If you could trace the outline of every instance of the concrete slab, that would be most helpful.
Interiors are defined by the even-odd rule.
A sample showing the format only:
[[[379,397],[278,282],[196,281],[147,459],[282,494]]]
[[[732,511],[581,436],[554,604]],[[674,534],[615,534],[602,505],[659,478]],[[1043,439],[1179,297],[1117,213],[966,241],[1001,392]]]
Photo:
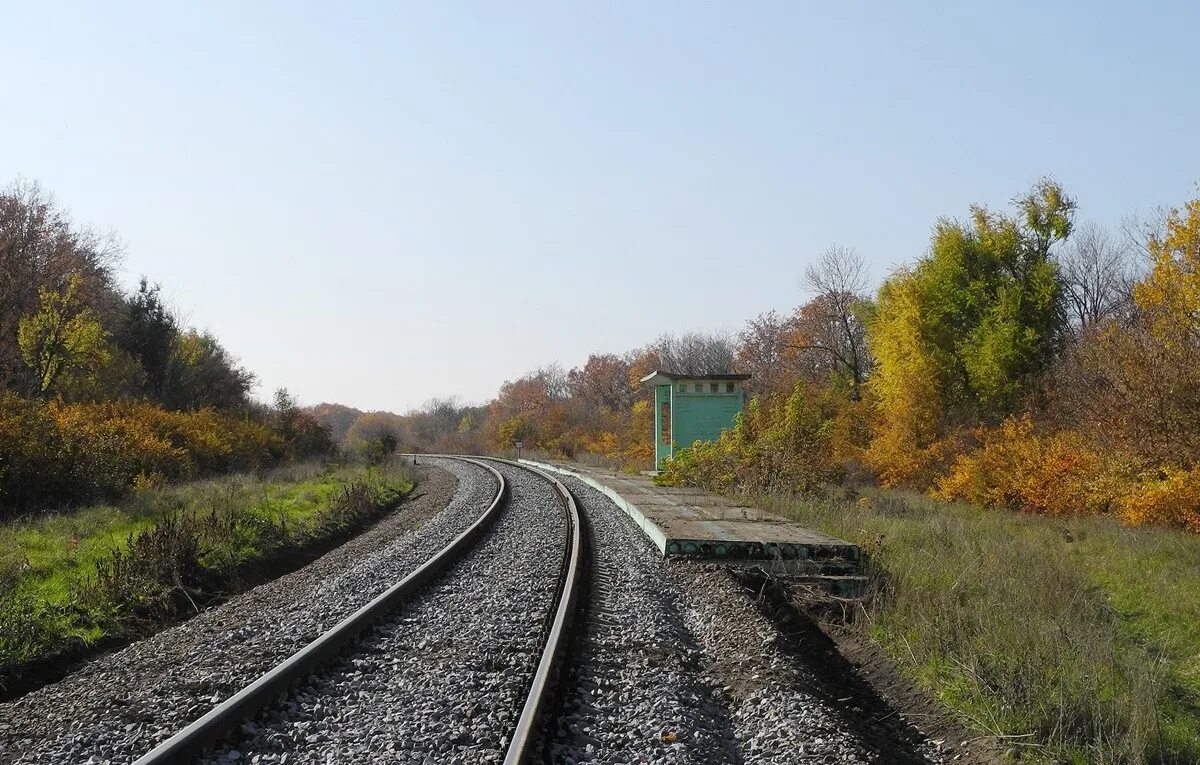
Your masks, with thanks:
[[[823,534],[757,508],[740,504],[733,499],[695,489],[657,486],[646,475],[632,475],[601,468],[570,463],[522,461],[545,469],[577,477],[606,495],[634,519],[665,557],[694,557],[711,559],[793,561],[802,568],[806,562],[818,563],[853,562],[856,569],[861,554],[857,545]]]

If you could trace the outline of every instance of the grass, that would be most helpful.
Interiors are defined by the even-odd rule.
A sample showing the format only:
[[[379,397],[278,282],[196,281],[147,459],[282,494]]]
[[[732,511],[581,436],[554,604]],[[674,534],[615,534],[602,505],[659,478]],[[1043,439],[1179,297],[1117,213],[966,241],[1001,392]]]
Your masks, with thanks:
[[[1200,762],[1200,538],[1160,528],[1130,528],[1103,517],[1055,518],[1016,514],[940,502],[909,493],[864,488],[862,497],[829,496],[817,499],[775,495],[758,498],[763,507],[860,544],[867,555],[873,595],[866,607],[866,629],[911,677],[978,732],[999,737],[1024,760],[1111,764]]]
[[[353,465],[326,467],[316,464],[285,466],[260,476],[239,475],[143,490],[121,504],[92,506],[23,518],[0,525],[0,681],[19,679],[23,669],[34,662],[65,654],[78,654],[107,637],[126,637],[155,629],[185,611],[237,587],[238,578],[251,567],[344,532],[393,504],[414,487],[412,477],[400,467]]]

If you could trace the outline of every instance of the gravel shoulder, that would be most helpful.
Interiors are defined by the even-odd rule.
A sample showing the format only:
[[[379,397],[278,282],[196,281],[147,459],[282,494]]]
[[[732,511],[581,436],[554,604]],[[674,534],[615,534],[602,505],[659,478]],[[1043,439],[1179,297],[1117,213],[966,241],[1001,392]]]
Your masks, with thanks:
[[[292,695],[243,726],[239,734],[209,754],[206,763],[346,763],[359,762],[476,764],[501,761],[539,659],[567,542],[566,516],[556,493],[546,481],[520,469],[499,465],[511,488],[511,499],[490,533],[465,557],[358,645],[352,655],[305,681]]]
[[[64,680],[0,705],[0,763],[125,763],[133,760],[248,683],[419,565],[477,517],[495,493],[495,479],[481,468],[455,461],[431,461],[420,469],[418,489],[400,507],[360,535],[303,568],[255,588],[170,629],[91,662]]]
[[[880,721],[888,713],[861,700],[820,667],[831,658],[815,651],[828,648],[785,633],[758,592],[752,592],[725,569],[673,562],[667,565],[633,522],[605,497],[576,479],[565,479],[595,527],[597,557],[603,560],[593,598],[594,613],[579,640],[577,666],[569,679],[576,687],[564,694],[564,715],[554,741],[552,761],[588,763],[668,763],[723,762],[764,764],[819,763],[940,763],[947,760],[911,726]]]
[[[738,763],[732,724],[715,684],[704,674],[705,652],[688,628],[678,604],[685,598],[640,530],[607,499],[576,479],[563,479],[574,495],[591,528],[592,560],[586,616],[577,632],[570,667],[563,679],[563,701],[550,741],[550,761],[558,763]]]

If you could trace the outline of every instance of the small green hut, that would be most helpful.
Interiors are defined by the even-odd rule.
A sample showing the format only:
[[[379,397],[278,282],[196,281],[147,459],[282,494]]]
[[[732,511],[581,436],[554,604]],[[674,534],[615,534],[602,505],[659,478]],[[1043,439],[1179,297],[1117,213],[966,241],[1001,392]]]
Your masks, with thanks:
[[[745,374],[689,375],[660,371],[656,371],[640,380],[644,384],[653,386],[655,391],[655,423],[656,469],[661,470],[665,461],[673,456],[677,448],[687,448],[697,441],[712,441],[718,438],[722,430],[732,427],[736,416],[743,408],[745,397],[743,383],[751,377]]]

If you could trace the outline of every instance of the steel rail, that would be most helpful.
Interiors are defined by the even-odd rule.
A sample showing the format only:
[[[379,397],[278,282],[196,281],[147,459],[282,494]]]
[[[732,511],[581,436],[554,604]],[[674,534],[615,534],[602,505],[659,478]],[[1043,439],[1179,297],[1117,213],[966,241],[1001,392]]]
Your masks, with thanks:
[[[181,762],[200,753],[207,746],[215,743],[244,720],[251,717],[287,691],[297,682],[336,656],[367,629],[395,610],[450,564],[464,555],[487,527],[494,521],[509,492],[508,484],[499,471],[479,460],[438,455],[471,463],[488,470],[497,479],[499,488],[494,498],[482,515],[441,550],[412,572],[281,663],[137,760],[133,765],[162,765]]]
[[[563,502],[570,530],[569,545],[565,555],[566,565],[560,577],[561,583],[557,606],[527,698],[506,752],[504,765],[520,765],[537,760],[536,750],[541,723],[552,700],[554,682],[570,640],[568,630],[575,617],[585,574],[586,557],[584,530],[581,516],[574,498],[563,483],[541,470],[506,460],[497,460],[540,476],[555,488]]]

